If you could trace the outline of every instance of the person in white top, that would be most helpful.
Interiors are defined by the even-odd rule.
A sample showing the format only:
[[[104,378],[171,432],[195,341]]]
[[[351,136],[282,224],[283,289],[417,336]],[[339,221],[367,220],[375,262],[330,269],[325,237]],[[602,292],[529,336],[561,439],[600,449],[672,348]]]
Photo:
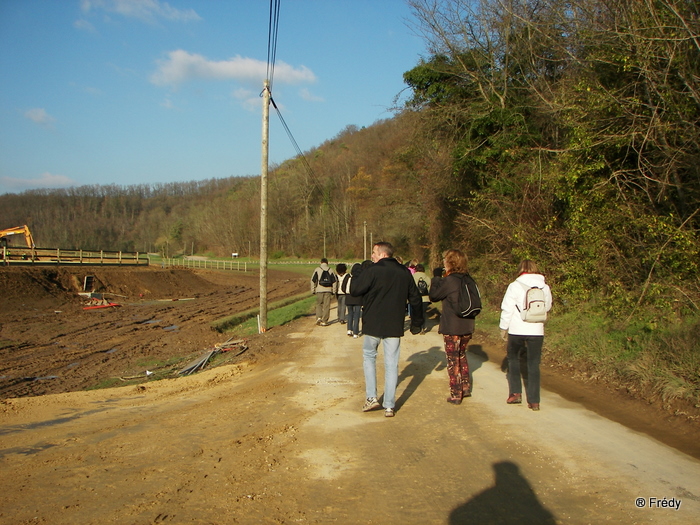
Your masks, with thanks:
[[[527,291],[532,288],[541,289],[544,301],[544,309],[547,313],[552,308],[552,297],[550,288],[545,282],[544,276],[539,273],[536,263],[528,259],[521,262],[518,268],[518,276],[508,287],[502,300],[499,326],[502,338],[507,342],[507,350],[509,395],[507,404],[522,404],[522,387],[520,361],[522,355],[526,358],[527,367],[522,376],[524,380],[528,407],[536,411],[540,409],[540,364],[544,335],[544,322],[525,321],[526,297]]]

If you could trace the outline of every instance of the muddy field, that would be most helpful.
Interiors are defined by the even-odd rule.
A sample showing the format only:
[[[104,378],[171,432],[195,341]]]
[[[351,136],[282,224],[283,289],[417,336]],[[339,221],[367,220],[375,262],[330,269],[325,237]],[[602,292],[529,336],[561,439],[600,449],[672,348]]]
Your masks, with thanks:
[[[212,329],[212,322],[259,306],[259,276],[250,272],[150,268],[128,269],[84,267],[78,268],[31,268],[5,267],[0,270],[0,398],[30,396],[82,390],[105,384],[132,380],[153,371],[156,377],[170,377],[211,348],[226,341],[230,337]],[[270,270],[268,278],[268,299],[269,303],[308,291],[308,280],[299,274]],[[255,360],[261,351],[254,340],[246,342],[247,350],[238,359]],[[232,353],[218,355],[219,362],[234,362]],[[95,292],[93,299],[79,293],[85,292],[86,276],[89,290]],[[105,302],[119,306],[95,308]],[[268,339],[267,347],[275,347],[273,337]]]

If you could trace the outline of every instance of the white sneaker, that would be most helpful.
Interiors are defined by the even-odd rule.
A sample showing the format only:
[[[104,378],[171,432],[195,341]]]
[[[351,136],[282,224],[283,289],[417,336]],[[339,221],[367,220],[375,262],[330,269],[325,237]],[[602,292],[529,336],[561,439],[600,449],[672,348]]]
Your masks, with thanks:
[[[352,336],[353,334],[351,330],[348,330],[347,333],[348,336]]]
[[[376,397],[372,397],[374,398],[367,398],[366,401],[363,406],[362,411],[365,412],[371,411],[381,407],[381,406]]]
[[[353,334],[353,338],[356,339],[358,338],[358,335],[357,334]]]

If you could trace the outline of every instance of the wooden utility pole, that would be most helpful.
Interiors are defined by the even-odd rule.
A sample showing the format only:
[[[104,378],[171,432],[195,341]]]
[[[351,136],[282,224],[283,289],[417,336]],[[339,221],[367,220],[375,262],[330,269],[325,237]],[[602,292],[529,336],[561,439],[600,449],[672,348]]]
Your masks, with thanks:
[[[367,258],[367,231],[366,226],[367,228],[367,223],[365,220],[363,223],[363,261],[368,259]]]
[[[267,250],[267,199],[267,187],[269,144],[269,115],[270,97],[269,80],[265,80],[263,91],[262,145],[261,181],[260,250],[260,297],[259,320],[259,331],[264,332],[267,328],[267,265],[268,261]]]

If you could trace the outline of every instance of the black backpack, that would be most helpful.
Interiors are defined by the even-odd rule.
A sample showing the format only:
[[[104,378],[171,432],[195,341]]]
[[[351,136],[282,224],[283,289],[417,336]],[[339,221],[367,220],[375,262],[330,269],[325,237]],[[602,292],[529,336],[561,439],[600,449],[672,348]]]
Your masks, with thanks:
[[[330,287],[334,284],[335,280],[334,275],[328,270],[323,270],[318,280],[318,285],[325,287]],[[318,273],[314,273],[314,278],[317,278]]]
[[[468,274],[464,274],[461,279],[457,309],[457,315],[462,318],[473,319],[481,312],[482,304],[479,290],[477,285],[473,278]]]
[[[423,296],[427,296],[429,293],[429,291],[427,283],[422,277],[418,277],[417,287],[422,297]]]

